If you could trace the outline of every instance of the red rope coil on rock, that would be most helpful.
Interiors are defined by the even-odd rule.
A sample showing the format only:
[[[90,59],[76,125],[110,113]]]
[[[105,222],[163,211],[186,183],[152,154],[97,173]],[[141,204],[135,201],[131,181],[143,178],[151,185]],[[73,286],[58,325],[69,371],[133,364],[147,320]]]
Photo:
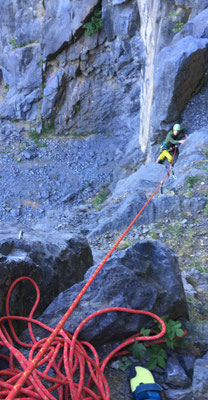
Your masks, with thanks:
[[[109,400],[110,396],[109,388],[104,375],[104,370],[108,362],[114,357],[123,354],[121,350],[136,340],[149,341],[157,340],[163,336],[166,328],[164,322],[156,315],[150,312],[117,307],[114,307],[98,311],[87,317],[78,327],[72,336],[63,329],[53,340],[36,368],[27,378],[23,386],[19,389],[18,399],[47,399],[56,400],[54,392],[58,393],[58,400],[68,399],[70,393],[72,399],[98,400],[102,399]],[[37,307],[39,301],[40,295],[38,287],[34,281],[28,277],[20,277],[12,285],[9,290],[6,301],[6,316],[0,319],[0,336],[1,340],[0,345],[6,347],[10,353],[8,357],[2,354],[0,356],[7,360],[9,364],[9,368],[0,371],[0,399],[7,398],[16,385],[19,379],[27,371],[29,364],[33,362],[35,352],[42,353],[42,349],[48,339],[48,336],[40,340],[36,340],[32,325],[34,323],[50,333],[54,330],[41,322],[33,319],[33,315]],[[77,338],[83,326],[96,316],[113,311],[126,312],[134,314],[140,314],[149,316],[157,320],[161,325],[161,332],[153,336],[134,336],[128,339],[115,349],[101,362],[95,349],[90,343],[83,341],[78,342]],[[28,280],[34,285],[36,292],[36,301],[28,317],[11,316],[9,312],[9,303],[12,291],[17,284],[23,280]],[[12,321],[15,320],[27,321],[32,344],[22,342],[16,335]],[[27,348],[29,352],[28,359],[14,346],[14,340],[21,346]],[[3,324],[7,321],[11,332],[11,336]],[[89,376],[88,382],[85,384],[85,373],[87,369]],[[97,388],[96,392],[92,389],[93,385]],[[89,349],[92,354],[90,357],[89,353]],[[77,381],[73,381],[75,376]]]

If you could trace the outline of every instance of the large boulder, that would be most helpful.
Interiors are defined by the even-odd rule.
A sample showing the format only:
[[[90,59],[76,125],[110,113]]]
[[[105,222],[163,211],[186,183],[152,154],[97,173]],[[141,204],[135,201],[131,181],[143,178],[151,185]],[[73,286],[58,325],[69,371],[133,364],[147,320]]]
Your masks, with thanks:
[[[18,238],[18,234],[7,232],[3,229],[0,235],[0,300],[0,314],[4,316],[5,312],[4,307],[6,295],[11,284],[18,278],[22,276],[26,276],[31,278],[38,284],[40,291],[40,301],[36,315],[38,315],[45,309],[58,293],[78,282],[83,278],[84,274],[92,264],[92,254],[87,241],[83,236],[67,234],[36,232],[24,233],[21,239]],[[35,292],[29,282],[18,285],[14,292],[10,301],[11,313],[25,316],[28,315],[34,303],[35,297]]]
[[[151,311],[161,316],[165,315],[171,318],[176,319],[182,317],[187,317],[187,307],[179,268],[176,256],[172,251],[159,241],[151,242],[146,241],[144,242],[138,242],[127,250],[121,252],[121,256],[115,256],[108,260],[96,278],[90,286],[64,327],[68,331],[73,332],[81,321],[93,312],[110,307],[124,307]],[[117,312],[111,312],[95,318],[88,323],[81,332],[80,337],[90,340],[104,343],[108,341],[129,335],[140,330],[141,328],[150,324],[149,318]],[[56,326],[74,300],[78,295],[85,284],[95,271],[96,267],[93,267],[86,273],[84,281],[77,284],[61,293],[50,305],[41,316],[40,320],[52,327]]]

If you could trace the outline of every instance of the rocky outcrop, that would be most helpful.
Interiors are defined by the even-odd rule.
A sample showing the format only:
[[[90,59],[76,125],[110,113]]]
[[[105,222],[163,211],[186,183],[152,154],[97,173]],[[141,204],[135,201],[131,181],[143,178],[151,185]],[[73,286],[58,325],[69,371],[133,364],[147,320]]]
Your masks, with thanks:
[[[180,149],[180,155],[174,168],[177,177],[173,183],[172,181],[172,188],[181,188],[187,181],[188,177],[193,176],[201,177],[201,180],[206,179],[207,175],[207,171],[205,166],[206,164],[206,158],[205,151],[208,146],[208,137],[206,127],[201,129],[193,132],[187,139],[183,145]]]
[[[129,141],[140,133],[140,146],[145,153],[149,136],[156,142],[161,132],[167,129],[173,121],[177,119],[205,72],[206,52],[206,12],[207,2],[183,1],[167,2],[114,0],[110,1],[87,0],[69,2],[65,0],[56,0],[52,5],[49,1],[41,3],[36,0],[27,0],[27,7],[21,1],[17,3],[10,0],[7,7],[2,0],[0,4],[4,17],[0,23],[4,34],[0,40],[0,118],[16,121],[28,120],[31,128],[39,133],[49,126],[55,128],[57,133],[79,135],[89,133],[100,133],[128,135]],[[85,23],[90,23],[97,8],[102,11],[103,24],[90,37],[86,35]],[[173,37],[178,25],[184,29]]]
[[[4,306],[7,293],[11,284],[18,278],[22,276],[26,276],[31,278],[38,284],[40,291],[40,301],[36,315],[40,314],[54,298],[60,292],[78,282],[83,278],[85,272],[92,264],[92,254],[86,239],[79,235],[75,235],[55,233],[47,234],[43,232],[37,232],[23,233],[23,238],[18,238],[18,232],[14,237],[14,233],[4,231],[0,238],[0,282],[1,304],[0,311],[1,315],[5,315],[5,311]],[[27,316],[31,310],[35,300],[35,292],[32,288],[31,284],[27,282],[19,284],[15,289],[10,302],[11,313],[24,316]]]
[[[73,332],[81,321],[93,312],[106,308],[116,306],[138,309],[143,309],[154,312],[160,315],[166,315],[171,318],[176,319],[187,315],[186,303],[180,273],[175,255],[165,246],[160,242],[138,242],[127,250],[122,252],[120,257],[112,257],[105,265],[87,291],[79,304],[64,326],[65,329]],[[141,329],[141,327],[149,323],[148,319],[128,315],[114,312],[102,315],[90,321],[82,330],[80,337],[84,337],[86,340],[104,342],[126,336]],[[84,281],[61,293],[50,305],[43,314],[40,319],[50,326],[55,327],[68,308],[95,270],[95,266],[86,273]]]
[[[53,59],[56,54],[61,53],[62,49],[73,40],[73,38],[78,32],[87,16],[91,14],[100,1],[96,0],[82,0],[80,5],[80,0],[76,0],[70,3],[65,0],[56,0],[54,4],[47,0],[45,7],[45,12],[42,30],[43,59],[44,60]]]
[[[146,207],[135,224],[146,224],[166,218],[175,218],[179,214],[184,213],[187,209],[194,214],[205,207],[206,203],[206,197],[197,198],[193,197],[187,197],[185,193],[185,188],[187,188],[187,183],[190,176],[196,176],[203,181],[207,176],[207,171],[204,167],[204,162],[206,158],[205,151],[208,142],[207,129],[203,128],[192,133],[180,148],[180,152],[176,163],[174,167],[174,177],[171,173],[163,185],[162,194],[160,189],[158,193]],[[88,226],[91,230],[90,236],[94,236],[103,232],[122,229],[126,228],[144,205],[165,176],[167,171],[165,165],[156,164],[155,162],[149,162],[141,167],[127,178],[119,180],[111,195],[103,204],[97,226]]]
[[[6,101],[1,102],[0,107],[0,115],[2,119],[27,119],[34,118],[38,111],[38,102],[42,99],[41,81],[42,83],[41,51],[40,44],[33,44],[35,45],[30,45],[5,53],[0,56],[0,60],[3,78],[3,85],[7,85],[8,90],[5,95]]]
[[[174,38],[170,46],[164,47],[157,55],[155,59],[154,86],[154,95],[151,112],[151,130],[150,134],[152,141],[156,142],[164,137],[164,130],[169,129],[174,122],[179,119],[182,112],[205,74],[207,70],[208,52],[208,8],[192,20],[186,24],[182,30]]]
[[[56,132],[60,134],[80,134],[104,132],[109,133],[121,133],[138,132],[139,118],[139,78],[141,66],[143,61],[142,42],[139,33],[139,13],[136,0],[130,3],[125,1],[102,2],[103,27],[91,36],[86,36],[84,26],[85,22],[90,22],[95,10],[102,5],[98,0],[87,0],[69,2],[64,0],[58,0],[54,3],[48,2],[41,4],[34,0],[28,1],[28,12],[20,1],[17,5],[11,0],[8,11],[3,6],[6,21],[1,22],[5,35],[0,44],[2,53],[0,57],[0,119],[29,120],[33,129],[39,133],[44,130],[44,125],[49,124],[56,127]],[[11,28],[11,20],[15,22]]]

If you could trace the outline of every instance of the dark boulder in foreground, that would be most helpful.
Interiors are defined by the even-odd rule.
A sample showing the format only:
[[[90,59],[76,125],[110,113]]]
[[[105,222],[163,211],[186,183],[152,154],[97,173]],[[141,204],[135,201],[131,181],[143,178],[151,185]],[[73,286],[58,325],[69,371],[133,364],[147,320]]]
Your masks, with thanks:
[[[23,239],[19,239],[17,234],[5,232],[0,234],[0,314],[5,316],[5,311],[4,306],[6,295],[11,284],[18,278],[22,276],[26,276],[31,278],[38,284],[40,291],[40,301],[36,316],[40,314],[60,292],[83,279],[85,271],[92,265],[92,253],[87,241],[83,236],[79,235],[61,234],[58,232],[51,233],[35,232],[31,231],[30,234],[23,234]],[[32,308],[35,298],[35,292],[30,282],[26,281],[17,285],[13,293],[10,304],[12,314],[27,316]]]
[[[146,241],[142,242],[138,242],[126,250],[122,251],[120,257],[116,256],[108,260],[92,284],[88,289],[81,301],[67,322],[64,327],[67,331],[73,332],[81,321],[89,315],[96,311],[110,307],[122,307],[152,311],[161,317],[165,315],[170,318],[175,319],[182,317],[187,317],[187,309],[184,291],[179,270],[177,258],[171,250],[159,241]],[[151,318],[138,316],[117,312],[106,313],[90,321],[83,329],[80,335],[84,339],[102,343],[130,335],[131,333],[139,331],[143,327],[148,327]],[[85,275],[84,281],[75,285],[61,293],[50,305],[45,311],[40,318],[46,324],[54,328],[97,267],[92,267]]]

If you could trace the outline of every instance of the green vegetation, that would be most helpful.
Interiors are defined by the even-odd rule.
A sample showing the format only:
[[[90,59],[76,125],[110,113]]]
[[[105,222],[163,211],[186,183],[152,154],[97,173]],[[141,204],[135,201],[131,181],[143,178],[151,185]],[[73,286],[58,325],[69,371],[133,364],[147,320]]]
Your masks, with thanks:
[[[41,66],[42,66],[47,62],[45,60],[41,59],[40,60]]]
[[[95,199],[92,203],[95,209],[99,210],[101,209],[100,204],[102,204],[107,198],[111,192],[110,191],[108,188],[108,184],[104,185],[103,185],[101,190],[98,194]]]
[[[17,48],[21,48],[26,46],[31,43],[33,42],[25,42],[18,44],[17,43],[17,39],[15,38],[13,38],[9,40],[9,45],[10,43],[13,49]]]
[[[44,138],[44,137],[35,130],[31,130],[29,133],[29,136],[39,148],[43,147],[47,147],[47,144]]]
[[[123,250],[127,248],[132,245],[132,242],[129,240],[122,240],[117,247],[117,250]]]
[[[71,134],[74,138],[87,137],[93,134],[92,132],[90,133],[91,132],[86,132],[76,133],[74,132]]]
[[[150,235],[153,240],[156,240],[157,238],[157,234],[154,230],[153,227],[150,231]]]
[[[178,13],[176,12],[170,12],[169,15],[171,18],[177,18],[178,17]]]
[[[208,159],[208,149],[205,149],[204,152],[205,157],[207,157]]]
[[[197,259],[196,258],[194,262],[190,264],[190,269],[191,267],[195,269],[196,269],[202,273],[206,273],[207,272],[205,268],[199,263]]]
[[[193,188],[194,184],[200,180],[201,180],[201,177],[197,175],[195,176],[189,176],[186,181],[187,181],[188,185],[188,188],[191,189]]]
[[[24,42],[19,45],[20,49],[22,47],[24,47],[30,43],[28,42],[29,43]]]
[[[75,112],[78,112],[81,108],[80,104],[78,101],[74,106]]]
[[[181,223],[179,222],[176,223],[168,224],[167,228],[167,232],[171,234],[173,236],[179,237],[182,233],[183,231],[183,227]]]
[[[167,355],[167,347],[173,349],[179,345],[179,339],[183,337],[184,333],[181,322],[172,320],[167,321],[164,317],[163,320],[166,325],[166,332],[162,339],[164,341],[159,344],[151,343],[151,342],[143,344],[137,340],[127,348],[133,358],[140,361],[148,359],[147,366],[148,369],[153,370],[158,366],[165,369],[166,365]],[[119,368],[124,371],[133,363],[127,356],[121,358],[119,365]],[[147,329],[142,329],[140,333],[143,336],[147,336],[151,335],[151,330]],[[161,327],[159,323],[152,331],[153,334],[157,334],[161,331]]]
[[[40,138],[40,134],[35,130],[31,130],[30,132],[29,130],[29,136],[32,140],[36,140]]]
[[[54,123],[47,123],[46,125],[45,123],[42,129],[41,136],[45,136],[52,135],[55,131]]]
[[[40,147],[44,147],[47,145],[46,142],[41,141],[48,136],[53,134],[55,132],[55,128],[53,123],[48,123],[43,126],[41,133],[39,133],[34,129],[30,130],[28,134],[31,139]]]
[[[100,9],[96,9],[94,12],[93,16],[91,17],[90,21],[83,25],[84,29],[85,29],[85,33],[87,36],[91,36],[92,35],[98,31],[103,27],[103,23],[102,12]]]
[[[185,194],[185,196],[189,198],[193,196],[193,192],[190,188]]]
[[[204,211],[205,215],[207,215],[208,217],[208,201],[205,206]]]
[[[184,25],[184,23],[182,22],[178,22],[175,24],[175,28],[172,29],[172,30],[175,34],[179,32],[180,32]]]
[[[10,43],[13,49],[18,47],[17,44],[16,38],[12,38],[11,40],[10,38],[9,45]]]

